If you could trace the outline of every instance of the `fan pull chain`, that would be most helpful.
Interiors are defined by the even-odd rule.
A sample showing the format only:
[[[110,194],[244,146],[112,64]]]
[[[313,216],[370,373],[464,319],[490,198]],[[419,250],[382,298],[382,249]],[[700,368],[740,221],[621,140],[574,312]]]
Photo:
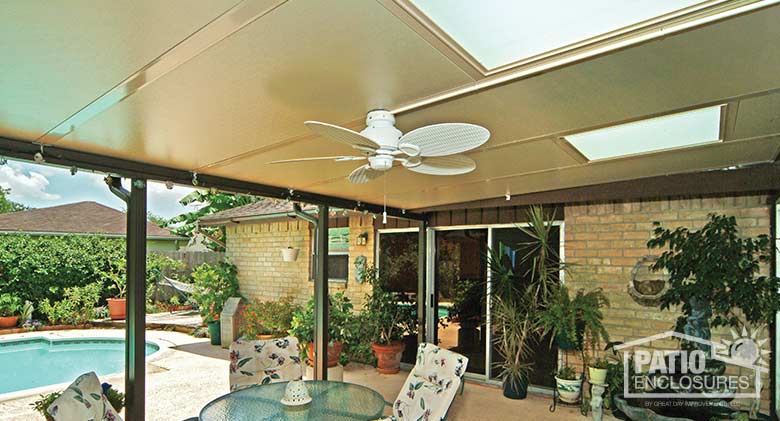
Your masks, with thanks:
[[[387,220],[386,201],[386,195],[387,197],[386,191],[387,179],[389,176],[387,173],[383,178],[383,186],[384,184],[383,191],[383,216],[382,221],[384,226],[385,225],[387,224]]]

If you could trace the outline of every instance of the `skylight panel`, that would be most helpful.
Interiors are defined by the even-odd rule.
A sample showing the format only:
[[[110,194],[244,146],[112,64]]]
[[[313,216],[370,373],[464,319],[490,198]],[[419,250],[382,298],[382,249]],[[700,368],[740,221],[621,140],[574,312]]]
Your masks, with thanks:
[[[554,50],[701,3],[701,0],[552,0],[548,1],[466,0],[409,0],[432,21],[486,68],[491,69]]]
[[[725,106],[716,106],[637,121],[581,133],[569,135],[563,138],[590,161],[601,160],[689,147],[705,144],[716,143],[722,140],[721,131],[721,116]]]

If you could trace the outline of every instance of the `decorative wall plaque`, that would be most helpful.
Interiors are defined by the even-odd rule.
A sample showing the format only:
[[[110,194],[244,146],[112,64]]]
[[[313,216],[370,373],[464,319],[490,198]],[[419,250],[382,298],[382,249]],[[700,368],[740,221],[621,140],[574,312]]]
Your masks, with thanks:
[[[367,258],[361,255],[356,257],[354,261],[355,275],[355,281],[358,283],[363,283],[365,279],[365,273],[367,262]]]
[[[652,271],[651,267],[657,260],[658,256],[645,256],[638,261],[631,272],[628,288],[628,293],[634,301],[643,306],[656,307],[660,305],[660,298],[665,293],[668,288],[668,273],[664,270]]]

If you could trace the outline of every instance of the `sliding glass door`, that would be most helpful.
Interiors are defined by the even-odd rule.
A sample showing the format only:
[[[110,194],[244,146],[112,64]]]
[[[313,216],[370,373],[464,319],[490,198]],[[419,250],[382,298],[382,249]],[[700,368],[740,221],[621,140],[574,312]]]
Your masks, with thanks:
[[[460,229],[458,230],[437,231],[435,235],[434,282],[437,301],[437,337],[439,346],[463,354],[469,358],[467,372],[486,374],[487,314],[486,290],[487,286],[487,229]]]

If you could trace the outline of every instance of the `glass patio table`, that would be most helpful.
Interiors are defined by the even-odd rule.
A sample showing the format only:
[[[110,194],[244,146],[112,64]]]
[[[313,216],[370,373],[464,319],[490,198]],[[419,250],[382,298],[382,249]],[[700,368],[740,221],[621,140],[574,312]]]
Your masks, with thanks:
[[[304,381],[313,400],[308,404],[298,407],[290,407],[283,405],[280,401],[284,395],[287,382],[283,382],[253,386],[221,396],[208,404],[201,411],[199,417],[201,421],[246,420],[331,420],[335,421],[370,420],[381,418],[385,405],[384,398],[374,390],[356,384],[333,381]]]

